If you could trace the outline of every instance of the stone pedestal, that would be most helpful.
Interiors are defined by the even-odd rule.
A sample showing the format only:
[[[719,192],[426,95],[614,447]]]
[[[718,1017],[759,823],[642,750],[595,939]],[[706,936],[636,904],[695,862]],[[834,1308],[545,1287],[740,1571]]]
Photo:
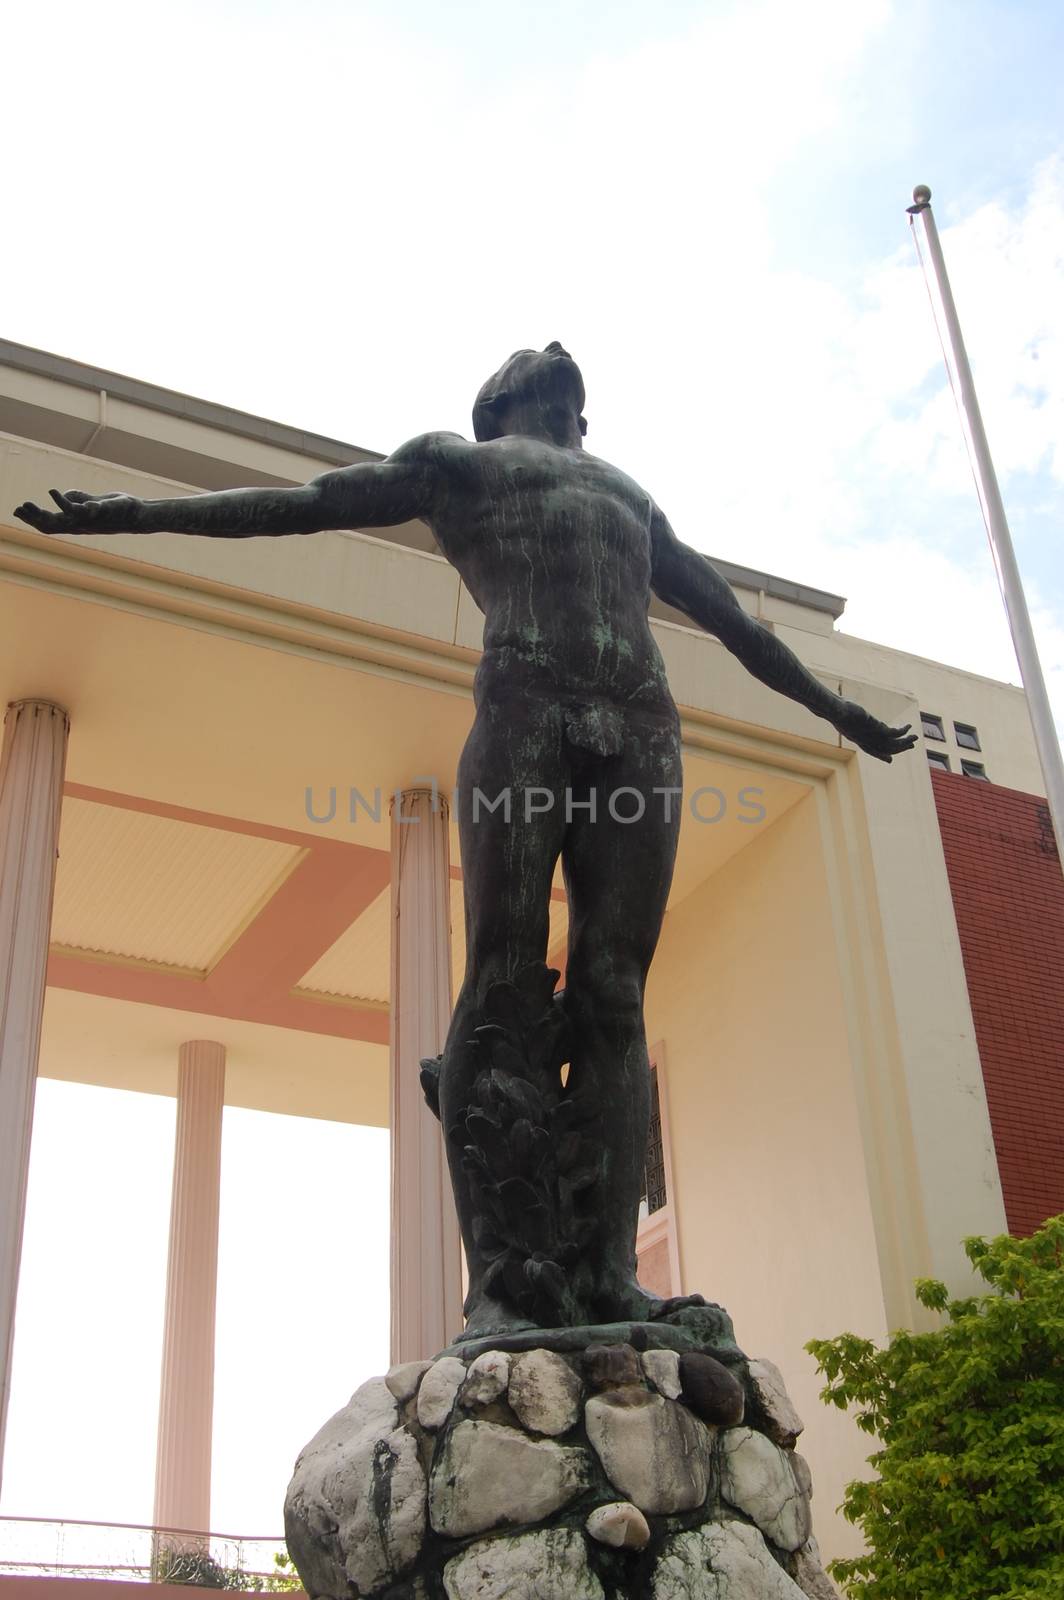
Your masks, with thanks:
[[[284,1510],[288,1547],[312,1600],[637,1600],[838,1600],[812,1539],[810,1471],[794,1446],[802,1427],[773,1365],[741,1358],[726,1365],[699,1351],[598,1344],[579,1350],[490,1350],[404,1364],[365,1384],[302,1452]]]

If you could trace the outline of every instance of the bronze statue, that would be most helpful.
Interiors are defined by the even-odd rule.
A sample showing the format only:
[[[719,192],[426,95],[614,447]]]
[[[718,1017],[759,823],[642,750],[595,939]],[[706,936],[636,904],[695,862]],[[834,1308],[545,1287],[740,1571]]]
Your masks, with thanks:
[[[480,390],[473,413],[475,444],[451,433],[425,433],[383,460],[328,472],[301,488],[254,488],[159,500],[53,492],[55,512],[24,504],[15,515],[46,534],[177,532],[225,539],[426,522],[485,615],[484,651],[475,682],[476,716],[458,768],[458,809],[465,891],[467,967],[443,1056],[422,1069],[427,1097],[443,1122],[470,1277],[466,1338],[533,1328],[661,1319],[701,1299],[658,1302],[635,1281],[635,1238],[649,1115],[649,1081],[642,998],[670,887],[680,819],[681,756],[678,716],[647,616],[651,590],[718,639],[760,680],[810,709],[869,754],[886,761],[916,743],[908,728],[891,728],[819,683],[784,644],[742,610],[730,588],[705,557],[680,542],[651,497],[621,471],[584,451],[584,382],[571,356],[556,341],[541,351],[518,350]],[[560,855],[569,899],[569,952],[564,995],[545,966],[550,886]]]

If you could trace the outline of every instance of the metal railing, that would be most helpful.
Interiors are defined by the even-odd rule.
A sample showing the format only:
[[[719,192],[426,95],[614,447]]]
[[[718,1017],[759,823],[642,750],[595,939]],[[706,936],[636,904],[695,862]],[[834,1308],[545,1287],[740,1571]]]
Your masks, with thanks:
[[[282,1536],[241,1536],[127,1524],[33,1518],[0,1517],[0,1575],[87,1577],[202,1587],[251,1593],[300,1591],[299,1581],[285,1559],[287,1554]]]

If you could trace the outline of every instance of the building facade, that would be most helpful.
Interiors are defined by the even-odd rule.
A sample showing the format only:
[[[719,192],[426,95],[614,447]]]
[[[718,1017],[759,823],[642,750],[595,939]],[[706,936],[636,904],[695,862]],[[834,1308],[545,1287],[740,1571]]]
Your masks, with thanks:
[[[460,860],[445,802],[471,716],[481,614],[423,526],[247,541],[132,536],[46,539],[11,518],[10,508],[57,485],[154,497],[235,486],[294,483],[373,454],[19,346],[0,344],[0,694],[9,711],[0,804],[0,884],[15,884],[0,931],[22,975],[23,1014],[0,1013],[10,1191],[3,1271],[9,1352],[34,1075],[180,1096],[155,1521],[169,1527],[202,1527],[210,1456],[210,1367],[219,1120],[223,1103],[393,1128],[393,1323],[397,1354],[431,1354],[454,1331],[462,1273],[435,1125],[420,1102],[415,1062],[435,1049],[464,960]],[[839,630],[840,597],[720,562],[740,601],[827,683],[889,722],[920,726],[922,750],[888,767],[864,757],[826,725],[749,677],[720,644],[656,602],[651,620],[683,718],[684,817],[674,886],[646,1003],[660,1108],[641,1245],[648,1283],[727,1304],[743,1348],[778,1362],[804,1419],[825,1554],[847,1553],[855,1534],[831,1514],[868,1451],[849,1418],[822,1406],[806,1340],[848,1329],[874,1339],[926,1320],[911,1288],[924,1275],[966,1288],[965,1235],[1028,1228],[1060,1205],[1062,890],[1024,698],[1018,689],[856,639]],[[550,958],[564,966],[567,906],[559,878],[552,903]]]

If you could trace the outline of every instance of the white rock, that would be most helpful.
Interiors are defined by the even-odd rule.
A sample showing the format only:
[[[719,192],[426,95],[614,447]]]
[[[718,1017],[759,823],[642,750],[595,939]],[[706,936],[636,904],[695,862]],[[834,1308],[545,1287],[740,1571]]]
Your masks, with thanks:
[[[491,1404],[505,1393],[509,1384],[511,1357],[504,1351],[486,1351],[477,1357],[468,1368],[468,1374],[459,1391],[459,1404],[471,1409]]]
[[[756,1529],[743,1522],[708,1523],[698,1530],[677,1534],[665,1546],[653,1573],[652,1600],[803,1600],[802,1592],[776,1562]]]
[[[669,1350],[646,1350],[641,1357],[642,1365],[648,1379],[662,1395],[670,1399],[678,1400],[682,1391],[679,1353]]]
[[[394,1579],[419,1556],[426,1529],[426,1482],[415,1438],[404,1428],[398,1428],[384,1440],[361,1446],[358,1459],[352,1458],[350,1481],[360,1480],[358,1497],[348,1518],[340,1522],[337,1536],[345,1553],[345,1573],[358,1590],[367,1593],[384,1581]]]
[[[643,1549],[650,1541],[651,1531],[646,1519],[638,1507],[627,1501],[620,1501],[597,1507],[587,1518],[586,1527],[589,1536],[598,1541],[616,1548]]]
[[[584,1410],[588,1436],[611,1483],[645,1513],[669,1514],[695,1508],[704,1502],[708,1490],[711,1436],[707,1427],[686,1408],[649,1390],[610,1390],[589,1400]]]
[[[804,1425],[787,1393],[782,1373],[774,1363],[764,1358],[750,1361],[748,1367],[754,1391],[765,1418],[766,1431],[774,1442],[784,1448],[791,1448],[804,1430]]]
[[[598,1579],[588,1568],[585,1541],[580,1533],[561,1528],[531,1532],[515,1538],[501,1538],[475,1543],[447,1563],[443,1575],[447,1600],[604,1600],[604,1592]]]
[[[380,1437],[388,1433],[399,1424],[398,1404],[388,1390],[384,1379],[376,1377],[361,1385],[351,1396],[347,1404],[325,1423],[300,1454],[297,1465],[312,1452],[319,1452],[337,1445],[347,1444],[364,1432],[375,1430]]]
[[[452,1410],[459,1387],[465,1381],[466,1371],[464,1363],[456,1357],[442,1357],[433,1363],[426,1372],[418,1389],[417,1414],[419,1423],[428,1430],[437,1430],[445,1424]]]
[[[524,1427],[533,1432],[554,1436],[568,1431],[579,1418],[583,1387],[580,1379],[559,1354],[538,1348],[516,1357],[511,1366],[508,1396],[509,1403]]]
[[[398,1406],[382,1378],[362,1386],[344,1409],[331,1418],[299,1456],[286,1500],[285,1522],[288,1545],[312,1594],[324,1596],[347,1596],[351,1586],[367,1594],[398,1577],[419,1556],[426,1525],[426,1486],[415,1439],[405,1428],[396,1427]]]
[[[430,1360],[406,1362],[392,1367],[386,1375],[384,1381],[392,1395],[401,1403],[411,1399],[416,1392],[422,1376],[433,1365]]]
[[[809,1600],[839,1600],[839,1592],[823,1566],[817,1541],[812,1535],[797,1553],[794,1574],[795,1583]]]
[[[751,1518],[768,1538],[783,1550],[795,1551],[810,1538],[811,1522],[808,1502],[799,1489],[787,1455],[762,1434],[745,1427],[724,1430],[721,1435],[721,1492],[724,1499]]]
[[[534,1440],[512,1427],[476,1420],[459,1422],[443,1441],[433,1466],[429,1488],[429,1516],[435,1532],[451,1537],[463,1537],[507,1525],[532,1524],[549,1517],[588,1486],[590,1461],[584,1448],[564,1447],[547,1440]]]
[[[811,1499],[813,1491],[811,1470],[805,1458],[796,1451],[788,1451],[787,1455],[795,1481],[800,1493],[807,1499]]]

